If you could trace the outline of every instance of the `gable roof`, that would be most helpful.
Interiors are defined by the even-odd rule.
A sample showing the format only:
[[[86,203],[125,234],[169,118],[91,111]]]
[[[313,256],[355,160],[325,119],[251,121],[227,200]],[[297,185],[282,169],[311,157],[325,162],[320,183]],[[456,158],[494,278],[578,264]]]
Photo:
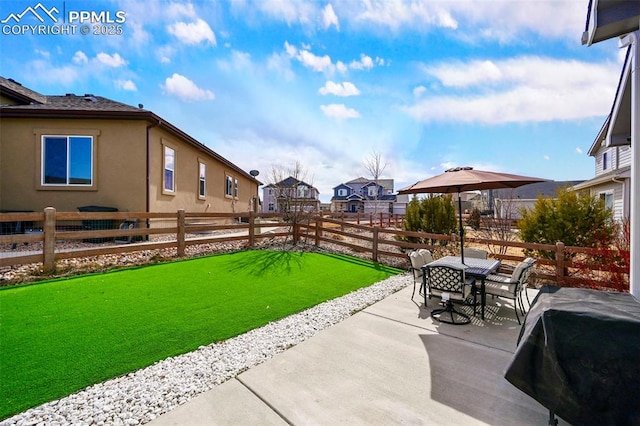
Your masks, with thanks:
[[[291,176],[288,177],[279,182],[270,184],[265,186],[264,188],[287,187],[292,187],[300,185],[304,185],[308,187],[317,191],[317,189],[311,185],[303,181],[297,179]]]
[[[8,97],[18,102],[16,103],[29,104],[33,102],[40,103],[46,103],[46,96],[25,87],[19,83],[12,79],[7,79],[0,76],[0,87],[2,88],[2,92]]]
[[[159,127],[234,170],[259,185],[263,184],[254,177],[214,151],[159,116],[148,110],[138,108],[100,96],[90,94],[80,95],[67,94],[63,96],[47,96],[26,88],[14,80],[0,77],[0,94],[21,103],[14,105],[0,105],[0,118],[40,118],[95,119],[146,120],[150,125]]]
[[[630,166],[626,166],[600,175],[588,180],[579,183],[570,188],[575,191],[589,188],[597,186],[604,183],[611,182],[615,182],[619,179],[626,179],[630,177]]]
[[[631,73],[631,45],[627,50],[610,115],[611,119],[609,125],[606,135],[606,146],[616,146],[629,145],[631,142],[631,123],[632,121],[631,114],[632,94]]]

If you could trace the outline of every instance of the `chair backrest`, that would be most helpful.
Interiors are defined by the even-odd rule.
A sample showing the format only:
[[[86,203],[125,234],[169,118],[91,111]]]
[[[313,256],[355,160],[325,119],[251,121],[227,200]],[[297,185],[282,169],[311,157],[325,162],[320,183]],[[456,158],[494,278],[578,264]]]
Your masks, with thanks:
[[[488,253],[486,250],[478,249],[479,248],[464,247],[463,249],[463,253],[465,257],[472,258],[487,259],[488,257]]]
[[[422,282],[423,271],[421,268],[424,264],[424,258],[418,250],[411,251],[408,256],[411,266],[411,270],[413,274],[414,280],[416,282]]]
[[[425,249],[419,249],[418,252],[422,257],[423,259],[423,265],[424,265],[433,261],[434,260],[432,254],[429,250]]]
[[[428,266],[427,268],[428,280],[430,289],[438,290],[446,292],[464,294],[465,292],[465,273],[464,269],[451,266],[442,266]]]
[[[538,261],[532,258],[527,258],[516,266],[512,274],[511,279],[517,282],[515,290],[516,294],[524,288],[527,283],[534,264]]]

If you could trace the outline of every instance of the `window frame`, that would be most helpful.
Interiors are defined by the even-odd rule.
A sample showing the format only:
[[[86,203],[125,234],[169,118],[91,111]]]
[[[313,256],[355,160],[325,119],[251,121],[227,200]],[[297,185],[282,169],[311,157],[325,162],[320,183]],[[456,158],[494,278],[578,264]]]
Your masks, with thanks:
[[[600,199],[604,204],[605,208],[609,209],[613,211],[615,203],[615,194],[613,190],[609,190],[607,191],[603,191],[598,194]]]
[[[41,166],[40,183],[42,186],[65,187],[81,187],[85,188],[93,186],[93,179],[94,175],[93,170],[94,146],[93,137],[86,135],[41,135]],[[65,182],[45,182],[46,176],[45,171],[47,167],[47,141],[52,141],[55,139],[64,140],[65,168],[64,176]],[[72,139],[89,139],[90,144],[89,149],[89,156],[91,160],[89,175],[89,184],[77,183],[72,183],[73,153],[73,148]]]
[[[35,164],[35,168],[38,172],[34,177],[34,185],[36,190],[41,191],[98,191],[99,178],[99,166],[97,153],[99,148],[99,142],[100,130],[88,128],[84,129],[62,128],[33,128],[34,141],[34,150],[36,154],[34,160]],[[90,156],[91,160],[91,184],[47,183],[44,182],[45,172],[45,154],[44,143],[46,137],[57,138],[66,138],[68,144],[69,138],[82,137],[91,139],[91,152]],[[69,167],[67,163],[67,173],[66,178],[68,179]]]
[[[602,170],[608,170],[609,168],[609,164],[608,151],[604,151],[606,152],[603,152],[602,161]]]
[[[233,198],[233,176],[229,175],[230,174],[225,174],[225,178],[224,189],[225,193],[224,194],[225,198]]]
[[[198,162],[198,199],[206,199],[206,163],[200,159]]]
[[[162,173],[162,193],[166,195],[175,195],[177,191],[176,187],[177,151],[174,147],[168,144],[164,143],[162,145],[162,162],[163,166]],[[172,151],[173,155],[173,168],[168,168],[167,163],[167,152],[168,150]],[[172,187],[170,188],[167,187],[167,171],[171,171],[171,181]]]

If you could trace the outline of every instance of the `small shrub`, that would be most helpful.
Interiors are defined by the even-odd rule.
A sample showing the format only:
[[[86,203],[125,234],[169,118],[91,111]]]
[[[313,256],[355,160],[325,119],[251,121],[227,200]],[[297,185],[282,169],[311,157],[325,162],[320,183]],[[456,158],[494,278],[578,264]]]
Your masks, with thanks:
[[[474,208],[466,220],[466,224],[476,231],[480,230],[481,224],[481,213],[479,209],[478,208]]]

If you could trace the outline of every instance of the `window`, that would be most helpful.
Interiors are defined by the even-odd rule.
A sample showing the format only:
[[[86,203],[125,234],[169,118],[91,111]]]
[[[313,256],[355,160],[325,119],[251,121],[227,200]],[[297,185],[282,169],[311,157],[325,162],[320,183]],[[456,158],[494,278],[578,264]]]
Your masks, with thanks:
[[[603,170],[607,170],[609,167],[609,165],[608,152],[604,152],[603,155],[602,160],[603,166]]]
[[[232,177],[227,175],[225,179],[226,179],[225,186],[225,196],[230,197],[234,196],[233,195],[233,179]]]
[[[377,194],[377,188],[373,186],[372,186],[368,188],[368,196],[373,197],[375,197]]]
[[[609,209],[613,209],[613,206],[614,196],[613,192],[604,192],[599,194],[600,198],[603,202],[606,208]]]
[[[205,198],[206,196],[206,165],[203,163],[199,162],[199,192],[198,194],[200,198]]]
[[[346,196],[347,194],[347,190],[343,188],[338,190],[338,196]]]
[[[273,212],[275,208],[274,203],[269,203],[268,206],[268,211],[272,212],[272,210]]]
[[[93,138],[90,136],[42,136],[42,185],[93,186]]]
[[[297,198],[304,198],[308,196],[308,187],[304,185],[301,185],[297,187]]]
[[[175,192],[175,150],[164,145],[164,191],[169,192]]]
[[[237,179],[234,179],[234,196],[237,200],[239,197],[239,184]]]

